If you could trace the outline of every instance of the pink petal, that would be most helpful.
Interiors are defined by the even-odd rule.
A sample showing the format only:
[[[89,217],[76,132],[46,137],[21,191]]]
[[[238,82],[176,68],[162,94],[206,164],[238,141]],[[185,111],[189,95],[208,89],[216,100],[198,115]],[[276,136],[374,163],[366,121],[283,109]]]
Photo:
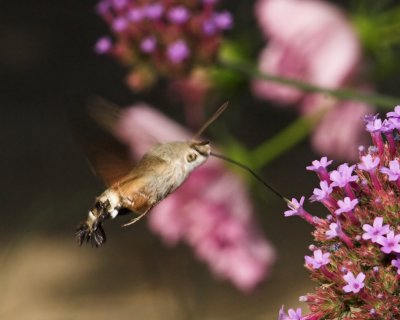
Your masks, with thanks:
[[[285,47],[273,41],[271,41],[267,47],[262,51],[259,57],[259,63],[258,67],[260,71],[267,74],[283,76],[290,78],[294,78],[301,79],[304,72],[303,64],[303,60],[294,53],[289,56],[290,52],[284,49]],[[280,85],[273,82],[257,79],[252,82],[252,90],[254,95],[262,99],[272,100],[281,104],[291,104],[296,102],[305,95],[296,88]],[[287,67],[289,62],[293,67]]]
[[[366,274],[360,273],[359,273],[356,278],[357,281],[359,282],[363,282],[366,276],[364,275]]]
[[[343,290],[347,293],[352,292],[353,291],[353,287],[349,284],[345,286],[344,285]]]

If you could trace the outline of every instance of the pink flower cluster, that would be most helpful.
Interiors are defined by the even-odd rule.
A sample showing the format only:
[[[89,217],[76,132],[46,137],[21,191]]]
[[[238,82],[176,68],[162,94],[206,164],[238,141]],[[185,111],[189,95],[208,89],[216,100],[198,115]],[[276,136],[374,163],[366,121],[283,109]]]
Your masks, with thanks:
[[[279,319],[400,319],[400,313],[400,227],[400,176],[399,171],[400,145],[398,140],[400,125],[400,105],[393,112],[389,112],[386,119],[382,121],[377,115],[365,117],[366,129],[371,133],[373,144],[368,149],[360,148],[360,162],[355,165],[342,164],[336,170],[328,171],[327,167],[332,163],[326,157],[315,161],[307,169],[316,172],[321,181],[320,188],[315,188],[309,200],[321,202],[330,213],[325,219],[314,217],[303,208],[304,196],[299,203],[294,198],[289,205],[290,211],[315,225],[314,238],[318,245],[312,245],[313,255],[305,257],[305,266],[311,273],[311,277],[319,285],[314,292],[301,297],[301,301],[307,302],[311,313],[301,317],[301,311],[290,309],[288,315],[281,309]]]
[[[230,13],[226,11],[215,11],[216,1],[187,1],[179,0],[173,1],[161,0],[157,1],[147,0],[142,1],[126,0],[101,0],[97,6],[97,11],[110,26],[113,37],[105,36],[99,39],[95,46],[96,52],[100,54],[111,54],[123,63],[132,67],[128,82],[134,89],[141,89],[150,85],[155,81],[158,75],[169,77],[177,77],[186,75],[196,67],[210,64],[215,58],[219,47],[223,32],[233,27],[233,19]]]
[[[181,241],[192,247],[198,258],[208,264],[215,275],[220,278],[229,280],[242,291],[247,292],[251,290],[268,275],[269,270],[275,259],[274,250],[261,234],[256,225],[253,216],[253,209],[245,186],[239,178],[225,168],[220,160],[211,158],[202,166],[196,169],[182,186],[164,200],[152,210],[148,217],[150,229],[161,236],[167,245],[174,245]],[[125,109],[117,128],[117,135],[128,144],[135,158],[141,157],[155,141],[160,142],[190,140],[190,134],[180,126],[150,107],[143,105]]]
[[[359,69],[361,59],[360,44],[356,34],[346,17],[338,8],[326,2],[318,0],[258,0],[255,9],[255,13],[263,34],[268,42],[259,59],[259,70],[268,74],[299,80],[319,86],[332,89],[350,86],[354,86],[355,77]],[[313,134],[312,141],[313,146],[319,153],[343,159],[354,160],[358,157],[355,147],[366,141],[366,136],[358,119],[374,111],[366,103],[345,101],[339,102],[320,94],[312,94],[301,91],[295,88],[263,80],[254,80],[253,85],[253,93],[261,99],[271,100],[283,105],[292,104],[296,105],[303,114],[323,109],[327,111]]]

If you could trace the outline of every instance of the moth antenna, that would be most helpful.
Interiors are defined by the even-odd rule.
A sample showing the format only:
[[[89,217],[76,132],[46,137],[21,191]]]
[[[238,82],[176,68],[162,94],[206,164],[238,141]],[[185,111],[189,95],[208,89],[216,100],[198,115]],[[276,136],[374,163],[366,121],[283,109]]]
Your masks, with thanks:
[[[196,140],[214,121],[225,111],[229,104],[228,100],[227,102],[224,103],[203,125],[195,134],[192,139],[192,140]]]
[[[247,166],[230,158],[223,155],[217,154],[211,151],[210,155],[223,160],[227,162],[231,163],[247,171],[252,175],[261,183],[281,199],[285,201],[287,203],[292,203],[278,191],[268,183],[260,177],[257,173]]]

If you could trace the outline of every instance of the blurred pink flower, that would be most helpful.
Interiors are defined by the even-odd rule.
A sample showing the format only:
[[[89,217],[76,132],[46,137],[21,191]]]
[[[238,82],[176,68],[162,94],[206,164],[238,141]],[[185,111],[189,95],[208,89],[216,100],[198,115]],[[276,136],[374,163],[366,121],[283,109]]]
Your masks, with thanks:
[[[358,150],[353,146],[367,145],[368,138],[364,130],[364,124],[362,120],[366,114],[372,114],[374,110],[372,107],[360,102],[345,101],[340,103],[327,113],[315,129],[314,133],[311,140],[313,147],[321,153],[326,155],[329,157],[335,157],[341,159],[354,160],[358,159],[359,155]]]
[[[263,33],[268,40],[268,44],[261,54],[259,64],[260,70],[267,73],[301,80],[321,86],[331,88],[340,87],[354,72],[360,61],[360,45],[356,34],[342,12],[334,6],[318,0],[259,0],[256,5],[255,13]],[[253,84],[253,92],[261,98],[270,99],[284,104],[297,102],[307,94],[294,88],[290,88],[262,80],[256,80]]]
[[[131,89],[138,91],[150,88],[159,79],[164,78],[173,80],[186,78],[195,68],[212,66],[216,61],[225,32],[232,28],[234,24],[233,17],[227,10],[218,11],[218,1],[193,1],[179,0],[175,1],[165,0],[99,0],[97,6],[97,12],[111,29],[112,37],[104,36],[99,39],[95,46],[95,51],[99,54],[107,54],[118,60],[126,67],[130,68],[128,83]]]
[[[177,103],[182,102],[185,108],[185,113],[186,123],[192,128],[198,128],[204,123],[204,106],[208,93],[213,86],[212,81],[206,69],[202,68],[196,68],[188,77],[171,81],[169,87],[169,96],[172,101],[176,101]]]
[[[184,184],[153,209],[149,216],[149,223],[151,230],[160,235],[167,245],[175,245],[178,241],[182,241],[193,247],[198,258],[208,264],[215,275],[220,278],[229,280],[241,290],[246,292],[252,289],[266,277],[275,258],[274,250],[269,243],[264,239],[254,223],[252,213],[253,209],[245,186],[240,179],[231,172],[225,169],[220,160],[210,158],[204,165],[195,170]],[[161,142],[190,139],[190,134],[180,126],[157,111],[145,105],[139,105],[125,110],[117,129],[119,137],[128,144],[133,154],[137,158],[143,155],[155,141]]]
[[[317,0],[258,0],[255,9],[255,13],[264,36],[268,39],[268,46],[260,53],[259,66],[260,71],[273,75],[296,79],[320,86],[332,89],[348,86],[358,69],[361,59],[360,43],[355,32],[344,14],[336,7],[328,3]],[[311,94],[294,88],[263,80],[254,80],[252,84],[253,93],[260,98],[274,101],[280,104],[295,104],[301,113],[306,114],[322,109],[330,110],[324,116],[312,137],[312,145],[319,153],[333,157],[350,160],[357,158],[355,148],[367,138],[362,126],[353,124],[365,115],[373,112],[372,107],[360,102],[338,102],[321,94]],[[341,133],[334,136],[332,132]]]

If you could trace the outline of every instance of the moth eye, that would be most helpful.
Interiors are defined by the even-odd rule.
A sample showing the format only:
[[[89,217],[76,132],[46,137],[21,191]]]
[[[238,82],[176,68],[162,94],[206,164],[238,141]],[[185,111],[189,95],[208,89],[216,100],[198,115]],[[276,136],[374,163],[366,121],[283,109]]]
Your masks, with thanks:
[[[197,158],[197,154],[193,153],[189,153],[187,156],[187,160],[189,163],[195,161]]]

